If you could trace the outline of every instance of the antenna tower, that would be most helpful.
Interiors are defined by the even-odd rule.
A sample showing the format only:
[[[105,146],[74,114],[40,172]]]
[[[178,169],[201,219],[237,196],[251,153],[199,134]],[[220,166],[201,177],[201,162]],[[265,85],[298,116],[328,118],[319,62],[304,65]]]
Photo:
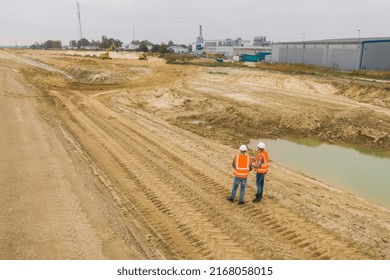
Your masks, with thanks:
[[[77,4],[77,13],[79,28],[79,39],[80,41],[83,37],[82,34],[81,21],[80,10],[79,6],[79,2],[75,3]]]

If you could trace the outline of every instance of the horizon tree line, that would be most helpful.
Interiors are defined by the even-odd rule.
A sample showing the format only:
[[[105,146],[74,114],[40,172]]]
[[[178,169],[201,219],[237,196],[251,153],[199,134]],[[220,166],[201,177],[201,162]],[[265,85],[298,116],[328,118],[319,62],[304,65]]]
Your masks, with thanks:
[[[116,48],[122,48],[123,43],[120,39],[109,38],[103,34],[101,40],[94,40],[90,41],[85,38],[78,40],[71,40],[69,43],[69,47],[74,48],[81,49],[85,47],[94,47],[97,49],[105,49],[110,48],[113,43]],[[159,45],[151,42],[147,40],[132,40],[131,43],[132,44],[140,46],[135,51],[148,52],[152,52],[167,53],[171,52],[168,48],[175,45],[171,39],[167,44],[163,43]],[[43,43],[36,42],[29,48],[36,49],[62,49],[62,42],[59,40],[48,40]],[[183,44],[180,44],[181,47],[191,49],[191,45],[187,46]]]

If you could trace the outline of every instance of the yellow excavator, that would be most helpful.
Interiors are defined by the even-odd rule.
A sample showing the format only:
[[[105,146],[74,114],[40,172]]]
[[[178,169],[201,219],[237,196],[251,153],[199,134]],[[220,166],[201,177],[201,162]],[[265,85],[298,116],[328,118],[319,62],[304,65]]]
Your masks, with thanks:
[[[104,59],[111,59],[110,55],[109,54],[110,51],[112,50],[116,50],[115,44],[113,42],[110,47],[106,49],[106,52],[99,55],[99,58]]]
[[[146,54],[143,53],[139,55],[138,58],[140,60],[147,60],[147,58]]]

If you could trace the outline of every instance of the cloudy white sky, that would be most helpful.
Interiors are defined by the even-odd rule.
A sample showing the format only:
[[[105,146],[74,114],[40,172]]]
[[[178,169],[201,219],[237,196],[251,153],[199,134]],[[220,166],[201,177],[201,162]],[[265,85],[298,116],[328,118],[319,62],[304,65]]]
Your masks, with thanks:
[[[199,34],[199,25],[203,26],[203,38],[208,39],[240,38],[251,41],[254,36],[265,36],[272,42],[303,40],[303,32],[306,40],[358,37],[360,29],[360,37],[390,37],[390,0],[240,0],[120,0],[0,0],[0,45],[22,46],[49,40],[61,40],[63,45],[68,45],[69,40],[79,40],[79,34],[76,2],[79,2],[83,37],[89,40],[101,40],[102,35],[129,43],[134,38],[140,40],[146,39],[157,44],[170,42],[187,44],[194,42]]]

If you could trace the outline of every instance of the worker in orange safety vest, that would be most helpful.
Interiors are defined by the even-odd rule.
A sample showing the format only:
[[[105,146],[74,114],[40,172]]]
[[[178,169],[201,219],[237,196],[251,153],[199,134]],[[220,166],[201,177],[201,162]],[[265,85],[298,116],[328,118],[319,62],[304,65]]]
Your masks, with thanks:
[[[258,154],[253,162],[254,169],[256,173],[256,184],[257,190],[256,195],[253,201],[251,202],[257,203],[261,201],[263,196],[264,186],[265,175],[268,173],[269,163],[269,157],[268,153],[265,149],[265,143],[261,142],[259,142],[258,146],[257,144],[258,150]]]
[[[249,174],[252,169],[252,163],[253,159],[250,156],[246,155],[247,148],[245,145],[241,145],[239,149],[240,151],[240,155],[235,155],[233,161],[232,165],[234,169],[233,172],[234,178],[233,185],[231,195],[226,198],[231,202],[235,202],[234,201],[239,184],[241,185],[238,204],[242,205],[245,203],[244,200],[247,178]]]

